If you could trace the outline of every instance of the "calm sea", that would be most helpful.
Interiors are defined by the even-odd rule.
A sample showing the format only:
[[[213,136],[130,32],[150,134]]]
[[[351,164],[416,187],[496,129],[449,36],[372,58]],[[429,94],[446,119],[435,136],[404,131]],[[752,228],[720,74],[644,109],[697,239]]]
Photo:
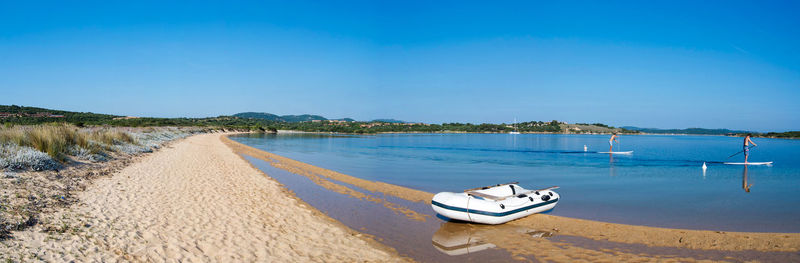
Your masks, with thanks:
[[[715,136],[676,136],[642,135],[622,136],[614,151],[634,151],[633,155],[613,155],[594,153],[608,150],[608,136],[601,135],[481,134],[398,134],[364,135],[287,134],[269,135],[261,134],[230,137],[236,141],[286,157],[361,178],[389,183],[430,192],[453,191],[499,183],[516,182],[527,188],[540,188],[558,185],[562,200],[550,214],[610,222],[665,227],[734,231],[781,232],[800,232],[800,140],[770,139],[755,138],[758,147],[751,150],[750,161],[774,161],[773,166],[749,166],[723,165],[725,161],[744,161],[741,154],[728,159],[730,155],[741,150],[742,138]],[[701,167],[704,161],[709,168],[704,172]]]

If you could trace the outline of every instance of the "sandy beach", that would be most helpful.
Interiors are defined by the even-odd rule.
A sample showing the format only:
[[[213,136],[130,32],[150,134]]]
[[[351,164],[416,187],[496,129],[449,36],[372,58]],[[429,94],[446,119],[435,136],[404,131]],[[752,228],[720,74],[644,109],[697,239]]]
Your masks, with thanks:
[[[367,236],[347,228],[305,204],[272,180],[243,160],[221,142],[221,134],[205,134],[190,137],[145,157],[108,178],[99,179],[84,192],[80,193],[78,204],[53,215],[51,221],[25,231],[14,233],[14,238],[4,241],[0,247],[2,258],[11,260],[76,261],[112,262],[117,261],[185,261],[198,262],[263,261],[368,262],[403,261],[393,250],[372,240]],[[62,224],[64,229],[63,233],[41,232],[47,225]]]
[[[190,261],[194,262],[255,261],[380,262],[409,260],[371,236],[354,230],[312,207],[242,157],[249,156],[270,162],[274,167],[307,177],[314,183],[334,192],[372,203],[379,204],[412,221],[433,222],[437,219],[384,197],[388,196],[413,203],[430,204],[431,193],[384,183],[366,180],[307,164],[250,147],[229,139],[226,134],[204,134],[189,137],[141,158],[109,177],[98,179],[78,196],[79,201],[69,208],[49,215],[41,224],[27,230],[14,233],[14,238],[3,241],[0,250],[1,257],[15,261],[35,260],[52,261]],[[599,261],[632,260],[643,261],[660,260],[697,261],[690,255],[660,257],[634,251],[616,251],[606,248],[587,248],[545,239],[519,240],[518,233],[536,229],[554,235],[574,237],[601,242],[638,246],[713,251],[725,259],[735,259],[724,255],[731,252],[759,253],[800,251],[800,233],[756,233],[686,230],[616,224],[539,214],[498,226],[447,225],[436,233],[468,233],[507,251],[516,259],[532,259],[560,262],[578,260]]]

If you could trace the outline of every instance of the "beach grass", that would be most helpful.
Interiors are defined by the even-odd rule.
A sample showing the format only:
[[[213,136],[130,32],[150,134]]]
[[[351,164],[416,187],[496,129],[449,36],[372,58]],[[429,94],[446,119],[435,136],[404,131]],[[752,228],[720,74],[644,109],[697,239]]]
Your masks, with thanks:
[[[185,136],[191,133],[205,131],[198,129],[152,128],[137,129],[133,128],[111,127],[78,127],[70,124],[58,123],[30,125],[6,125],[0,126],[0,146],[8,149],[8,154],[27,152],[34,150],[45,153],[51,158],[61,163],[67,163],[71,156],[94,160],[103,159],[106,154],[112,152],[120,152],[131,154],[150,151],[165,141]],[[5,156],[6,162],[13,157]]]
[[[131,135],[125,132],[116,129],[86,130],[82,130],[74,126],[66,124],[43,124],[45,125],[21,126],[16,126],[0,128],[0,144],[12,143],[19,146],[30,147],[47,154],[54,159],[62,162],[66,161],[69,154],[70,147],[75,146],[88,150],[93,153],[100,153],[103,149],[100,144],[108,145],[112,145],[120,143],[136,143]]]

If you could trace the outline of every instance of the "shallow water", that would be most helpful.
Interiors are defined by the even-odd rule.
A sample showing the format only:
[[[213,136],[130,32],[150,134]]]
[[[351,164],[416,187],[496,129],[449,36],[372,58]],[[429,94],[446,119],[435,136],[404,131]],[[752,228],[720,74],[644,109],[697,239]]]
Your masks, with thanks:
[[[272,166],[267,162],[247,156],[245,158],[257,167],[295,193],[295,195],[322,212],[351,228],[376,237],[379,242],[394,248],[402,255],[429,262],[454,262],[462,260],[489,262],[501,262],[510,260],[510,254],[500,249],[495,249],[481,253],[469,253],[452,258],[445,254],[438,252],[431,244],[431,234],[439,227],[439,222],[432,220],[421,221],[413,220],[398,214],[380,204],[357,199],[347,195],[330,191],[303,176],[294,174]],[[431,213],[429,205],[422,203],[416,203],[393,197],[367,191],[347,184],[351,189],[388,199],[392,202],[416,210]]]
[[[332,218],[351,228],[372,236],[378,241],[397,250],[399,254],[421,262],[501,262],[520,261],[541,262],[586,260],[593,261],[609,257],[623,259],[635,256],[650,259],[665,259],[682,260],[686,258],[719,261],[744,262],[757,260],[763,262],[798,262],[800,254],[793,252],[775,252],[698,250],[670,247],[661,247],[613,242],[559,234],[557,229],[534,229],[509,224],[497,225],[484,225],[453,221],[436,216],[427,203],[415,202],[366,190],[350,184],[328,178],[332,182],[351,189],[410,209],[427,216],[426,220],[414,220],[377,202],[356,198],[351,195],[329,190],[308,177],[277,168],[265,161],[245,155],[245,159],[293,192],[296,196]]]
[[[727,160],[728,156],[741,150],[741,138],[717,136],[658,136],[652,135],[624,136],[620,139],[622,151],[634,151],[633,155],[613,155],[594,153],[608,150],[608,136],[593,135],[487,134],[388,134],[363,136],[302,134],[231,136],[238,142],[293,159],[365,179],[385,182],[431,192],[454,191],[485,185],[515,181],[528,188],[537,188],[558,185],[562,200],[551,214],[611,222],[666,227],[734,231],[779,232],[800,232],[800,191],[800,140],[754,139],[759,146],[751,151],[750,161],[775,161],[773,166],[735,166],[721,164],[726,161],[742,161],[741,154]],[[704,173],[700,166],[706,161],[709,169]],[[589,152],[582,152],[585,144]]]

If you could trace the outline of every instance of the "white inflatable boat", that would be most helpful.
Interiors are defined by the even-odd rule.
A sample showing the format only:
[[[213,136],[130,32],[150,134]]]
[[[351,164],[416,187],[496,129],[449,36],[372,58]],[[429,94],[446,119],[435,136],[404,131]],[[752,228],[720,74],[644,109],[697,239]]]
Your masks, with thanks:
[[[559,188],[557,186],[536,190],[530,190],[522,188],[515,183],[510,183],[465,190],[463,193],[442,192],[435,195],[432,200],[432,209],[446,218],[485,224],[500,224],[536,213],[552,210],[559,200],[559,195],[551,190]]]

